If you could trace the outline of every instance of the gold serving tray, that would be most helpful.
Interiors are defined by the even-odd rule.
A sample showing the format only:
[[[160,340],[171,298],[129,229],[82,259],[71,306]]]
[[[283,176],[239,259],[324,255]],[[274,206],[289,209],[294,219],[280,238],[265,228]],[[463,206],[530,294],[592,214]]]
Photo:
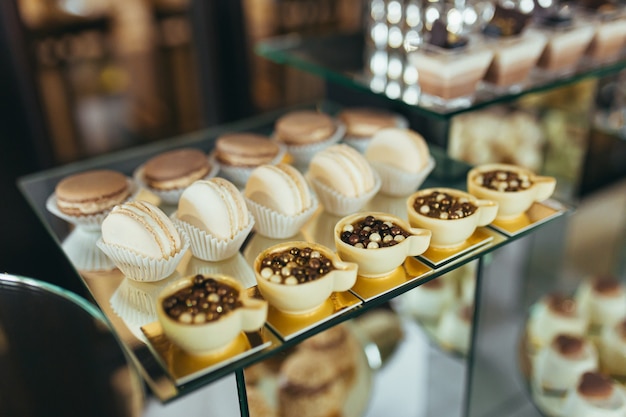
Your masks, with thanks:
[[[444,249],[429,247],[419,258],[433,267],[441,266],[461,256],[471,253],[478,248],[482,247],[490,243],[494,240],[494,235],[487,227],[478,227],[474,233],[459,246],[448,249]]]
[[[563,214],[566,210],[561,204],[554,200],[547,200],[543,202],[535,202],[527,211],[517,218],[510,220],[496,220],[489,225],[494,229],[508,236],[515,236],[559,216]]]

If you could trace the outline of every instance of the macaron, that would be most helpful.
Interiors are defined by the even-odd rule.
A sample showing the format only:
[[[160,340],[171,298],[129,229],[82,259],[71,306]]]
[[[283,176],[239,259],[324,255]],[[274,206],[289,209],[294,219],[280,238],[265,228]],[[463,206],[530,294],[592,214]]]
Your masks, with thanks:
[[[363,107],[357,107],[355,108],[348,108],[341,111],[337,116],[346,126],[346,136],[358,138],[369,138],[378,131],[385,128],[397,127],[398,118],[394,113],[379,109]]]
[[[156,259],[166,259],[172,257],[181,251],[183,244],[181,237],[171,220],[157,207],[148,202],[140,201],[133,201],[116,206],[102,222],[102,242],[130,251],[141,256]]]
[[[294,216],[304,212],[312,206],[312,197],[306,181],[302,174],[295,168],[288,164],[280,163],[275,165],[262,165],[258,167],[252,172],[244,189],[244,196],[260,205],[288,216]]]
[[[330,138],[336,130],[336,125],[332,117],[326,114],[309,110],[304,110],[300,111],[294,111],[286,114],[278,119],[275,124],[275,133],[277,140],[289,145],[306,145],[323,141]]]
[[[148,160],[143,167],[142,178],[149,187],[159,190],[167,190],[178,189],[186,187],[195,181],[204,177],[210,172],[210,164],[207,157],[201,150],[190,148],[186,148],[164,152]]]
[[[110,170],[93,170],[68,176],[59,182],[55,188],[57,207],[63,213],[73,216],[84,216],[102,213],[127,199],[131,193],[130,184],[126,176],[118,172]]]
[[[206,180],[198,180],[184,190],[179,201],[176,216],[181,220],[209,233],[219,239],[226,240],[231,239],[239,232],[248,226],[250,219],[246,204],[243,195],[235,185],[226,179],[216,177]]]
[[[277,143],[262,135],[251,133],[231,133],[220,136],[217,140],[215,146],[215,155],[220,164],[241,167],[254,167],[272,162],[276,158],[280,151],[280,147]]]
[[[410,129],[394,128],[386,128],[376,132],[372,138],[365,152],[365,156],[368,161],[383,163],[396,168],[402,171],[412,173],[418,173],[429,164],[430,154],[427,144],[423,137],[418,133]]]
[[[338,144],[330,147],[316,154],[311,161],[307,175],[313,180],[318,182],[334,190],[344,196],[351,197],[356,197],[365,194],[373,189],[375,185],[375,176],[372,168],[362,154],[346,144]]]

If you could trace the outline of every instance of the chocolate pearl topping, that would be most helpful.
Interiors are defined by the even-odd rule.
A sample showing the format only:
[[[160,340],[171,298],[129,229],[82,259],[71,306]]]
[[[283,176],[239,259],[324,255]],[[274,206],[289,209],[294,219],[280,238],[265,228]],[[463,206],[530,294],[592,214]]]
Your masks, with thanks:
[[[275,283],[291,285],[313,281],[335,269],[331,260],[320,252],[310,247],[300,248],[296,247],[292,247],[283,251],[270,254],[261,259],[260,272],[261,277]]]
[[[481,186],[490,189],[502,192],[513,192],[525,190],[531,187],[533,184],[528,175],[518,174],[517,172],[506,170],[493,170],[491,171],[483,172],[474,179]]]
[[[191,285],[181,289],[164,299],[162,304],[166,314],[173,319],[181,323],[190,324],[199,324],[217,320],[222,316],[236,309],[242,305],[239,299],[239,291],[235,288],[225,283],[209,277],[198,274],[193,279]]]
[[[467,197],[456,197],[444,192],[434,191],[428,195],[417,197],[414,202],[413,207],[417,212],[428,217],[446,220],[460,219],[471,215],[476,212],[477,206],[469,201]]]
[[[370,215],[354,223],[345,225],[341,232],[341,241],[358,248],[372,249],[393,246],[399,243],[408,237],[409,233],[393,222],[381,220]]]

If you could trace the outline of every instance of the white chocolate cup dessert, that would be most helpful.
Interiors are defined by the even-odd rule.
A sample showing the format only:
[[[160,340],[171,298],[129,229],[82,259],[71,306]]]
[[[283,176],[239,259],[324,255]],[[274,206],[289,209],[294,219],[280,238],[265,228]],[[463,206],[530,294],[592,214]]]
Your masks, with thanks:
[[[484,226],[490,223],[495,219],[498,208],[498,203],[492,201],[479,199],[468,193],[456,189],[446,188],[428,188],[416,192],[407,198],[406,202],[409,221],[411,226],[430,230],[432,233],[430,246],[435,248],[448,249],[460,246],[473,234],[477,227]],[[447,201],[453,204],[449,207],[454,207],[452,215],[445,208],[438,218],[427,215],[434,212],[431,208],[423,209],[431,206],[426,203],[416,210],[415,205],[422,199],[437,199],[437,204],[442,204]],[[456,207],[462,207],[458,213]],[[443,196],[442,198],[435,196]]]
[[[576,387],[570,390],[564,402],[561,415],[569,417],[621,417],[626,415],[626,393],[623,388],[619,386],[613,381],[605,375],[595,372],[586,372],[581,378]]]
[[[600,361],[603,370],[611,375],[622,377],[626,377],[626,318],[620,322],[610,326],[604,326],[601,333],[599,341]]]
[[[244,287],[235,279],[225,275],[216,274],[211,276],[195,275],[181,279],[166,287],[159,296],[157,302],[157,316],[165,334],[172,342],[189,354],[199,356],[216,353],[228,347],[242,331],[247,332],[262,329],[267,317],[267,301],[249,298]],[[174,298],[175,293],[188,288],[192,288],[192,294],[183,294]],[[174,319],[172,310],[179,306],[180,310]],[[186,307],[193,303],[195,307]]]
[[[588,319],[581,311],[578,304],[575,299],[557,293],[553,293],[544,297],[534,305],[529,318],[527,331],[531,345],[540,348],[549,344],[558,334],[564,334],[581,336],[585,334],[588,326]]]
[[[599,275],[580,284],[575,296],[582,310],[589,318],[589,322],[592,327],[599,328],[603,326],[610,326],[617,323],[626,318],[626,286],[614,277],[609,275],[605,276]]]
[[[426,251],[429,245],[431,234],[430,230],[420,229],[411,227],[406,221],[390,214],[378,212],[368,212],[349,215],[338,221],[334,228],[334,240],[338,255],[343,261],[352,262],[358,264],[358,274],[363,277],[372,278],[384,276],[396,269],[410,256],[417,256]],[[369,226],[367,237],[355,234],[355,229],[360,231]],[[354,240],[354,244],[350,243],[351,239]],[[361,223],[366,226],[360,227]]]
[[[551,343],[542,348],[534,359],[532,370],[533,383],[544,395],[559,396],[564,396],[568,389],[575,387],[579,379],[585,372],[596,371],[598,367],[598,354],[596,348],[590,341],[581,336],[573,336],[561,334],[553,339]]]
[[[313,311],[324,304],[333,292],[341,292],[349,290],[356,283],[358,264],[343,261],[327,247],[310,242],[298,241],[290,241],[277,244],[268,248],[257,255],[253,265],[257,281],[258,288],[265,300],[280,311],[290,314],[305,314]],[[285,265],[281,264],[278,273],[274,272],[273,268],[263,264],[264,259],[283,254],[294,248],[298,251],[293,260],[288,256],[283,260]],[[320,262],[316,265],[310,264],[315,258],[323,262],[324,258],[329,261],[329,268],[322,273],[319,272]],[[312,272],[309,278],[303,278],[302,282],[297,276],[301,272],[306,276],[307,270]],[[306,262],[299,266],[296,262],[298,257],[304,258]],[[305,267],[300,269],[304,271],[293,271],[298,267]]]
[[[556,178],[536,175],[529,170],[511,164],[483,164],[470,170],[467,175],[467,191],[478,198],[498,202],[498,211],[496,219],[505,221],[516,219],[524,213],[536,202],[545,200],[553,194],[556,186]]]

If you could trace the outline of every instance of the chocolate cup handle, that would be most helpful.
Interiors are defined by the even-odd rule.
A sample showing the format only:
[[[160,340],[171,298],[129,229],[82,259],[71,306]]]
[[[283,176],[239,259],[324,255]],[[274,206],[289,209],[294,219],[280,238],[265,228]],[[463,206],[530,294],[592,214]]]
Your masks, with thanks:
[[[355,284],[357,275],[358,267],[357,263],[348,262],[335,262],[334,265],[336,269],[331,272],[333,281],[333,292],[341,292],[349,290]]]
[[[476,203],[478,207],[478,218],[476,226],[484,226],[489,224],[495,220],[499,207],[498,203],[488,200],[478,200]]]
[[[252,331],[260,329],[264,325],[267,318],[268,304],[266,301],[252,298],[242,298],[241,316],[242,330],[245,331]]]
[[[554,177],[542,176],[535,176],[532,181],[533,181],[533,186],[535,189],[535,201],[542,201],[547,199],[554,193],[556,185],[556,180]]]
[[[408,243],[409,243],[406,256],[417,256],[423,253],[428,249],[432,235],[431,231],[427,229],[411,228],[410,231],[411,235],[407,237]]]

